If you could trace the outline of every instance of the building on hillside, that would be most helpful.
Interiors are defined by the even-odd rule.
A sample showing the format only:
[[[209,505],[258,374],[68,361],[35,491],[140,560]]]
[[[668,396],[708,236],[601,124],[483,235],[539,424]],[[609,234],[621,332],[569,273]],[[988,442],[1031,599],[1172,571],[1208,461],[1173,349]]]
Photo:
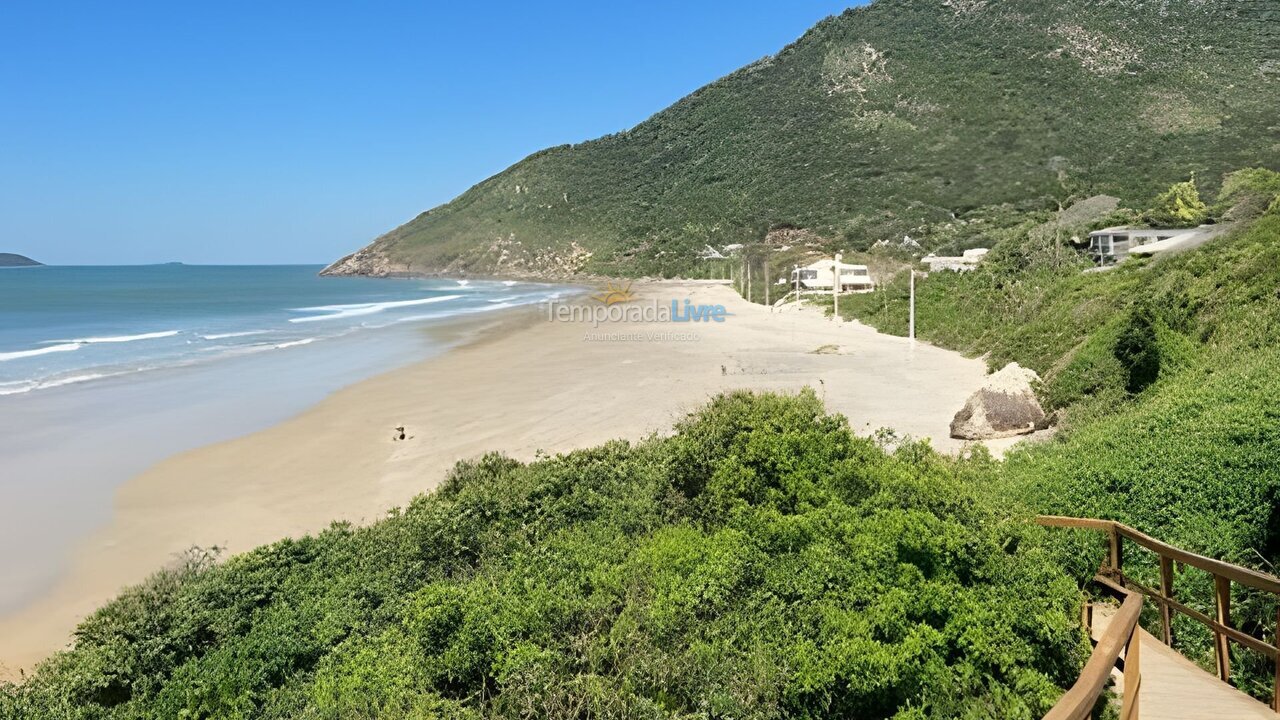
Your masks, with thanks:
[[[1110,265],[1121,261],[1129,255],[1151,255],[1164,252],[1173,252],[1191,249],[1203,244],[1225,231],[1226,225],[1202,225],[1194,228],[1152,228],[1125,226],[1110,227],[1090,233],[1088,252],[1099,265]]]
[[[718,250],[709,244],[705,245],[704,249],[697,253],[697,257],[702,260],[725,259],[738,254],[743,250],[744,245],[739,243],[725,245],[722,249]]]
[[[798,284],[802,292],[831,292],[834,284],[836,262],[830,258],[825,258],[794,270],[791,275],[792,286]],[[867,265],[846,264],[842,262],[838,264],[840,276],[840,292],[869,292],[875,288]]]
[[[923,258],[922,262],[929,266],[930,271],[940,271],[945,270],[963,272],[974,269],[990,250],[986,248],[975,248],[973,249],[965,250],[961,256],[938,256],[931,254]]]

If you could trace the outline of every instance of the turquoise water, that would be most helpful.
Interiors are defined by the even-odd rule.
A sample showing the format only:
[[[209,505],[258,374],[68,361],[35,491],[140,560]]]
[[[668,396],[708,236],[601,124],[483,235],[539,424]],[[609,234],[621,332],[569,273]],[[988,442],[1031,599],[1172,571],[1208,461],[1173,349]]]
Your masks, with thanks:
[[[0,270],[0,403],[3,397],[169,367],[211,362],[244,354],[284,350],[400,323],[451,317],[540,302],[560,292],[556,286],[522,283],[317,277],[320,266],[206,266],[160,265],[121,267],[43,267]]]
[[[498,310],[529,307],[572,290],[561,286],[507,282],[316,277],[320,266],[217,267],[168,265],[139,267],[43,267],[0,270],[0,547],[23,549],[0,554],[0,614],[38,601],[41,592],[56,582],[75,547],[110,517],[114,491],[125,481],[172,454],[264,429],[306,409],[332,392],[364,378],[445,352],[471,325],[480,326]],[[424,328],[452,319],[449,333],[427,333]]]

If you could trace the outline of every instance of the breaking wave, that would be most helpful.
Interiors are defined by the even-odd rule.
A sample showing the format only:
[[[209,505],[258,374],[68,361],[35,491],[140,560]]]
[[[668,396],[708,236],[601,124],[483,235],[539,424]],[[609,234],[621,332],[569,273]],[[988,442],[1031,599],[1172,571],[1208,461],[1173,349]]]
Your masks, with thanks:
[[[319,312],[324,314],[293,318],[288,321],[294,323],[313,322],[348,318],[376,314],[392,309],[430,304],[459,299],[462,295],[446,295],[412,300],[320,306],[300,308],[294,310],[301,312]]]

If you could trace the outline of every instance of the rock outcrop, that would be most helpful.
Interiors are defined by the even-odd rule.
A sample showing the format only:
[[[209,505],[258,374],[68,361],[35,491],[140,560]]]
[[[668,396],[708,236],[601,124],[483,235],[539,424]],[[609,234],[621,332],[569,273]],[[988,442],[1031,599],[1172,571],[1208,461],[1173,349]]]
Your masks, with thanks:
[[[1033,386],[1040,379],[1036,372],[1011,362],[999,371],[989,376],[983,386],[970,397],[963,408],[953,418],[949,431],[953,438],[976,440],[994,439],[1030,433],[1043,426],[1046,416],[1036,397]]]
[[[321,276],[349,276],[356,275],[374,277],[387,277],[393,274],[405,274],[409,269],[406,264],[393,261],[375,244],[348,255],[333,263],[320,272]]]
[[[321,271],[321,276],[366,276],[370,277],[439,276],[457,278],[470,276],[519,278],[541,280],[561,280],[582,274],[594,254],[575,241],[556,245],[526,244],[511,234],[494,240],[486,246],[472,248],[460,253],[449,262],[433,264],[429,258],[408,260],[400,252],[395,239],[380,239],[369,246],[342,258]]]

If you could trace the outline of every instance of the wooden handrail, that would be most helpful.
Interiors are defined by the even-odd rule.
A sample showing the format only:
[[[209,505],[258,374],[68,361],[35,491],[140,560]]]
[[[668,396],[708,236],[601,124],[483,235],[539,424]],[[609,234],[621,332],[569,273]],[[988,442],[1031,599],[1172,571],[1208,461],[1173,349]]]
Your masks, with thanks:
[[[1231,581],[1280,597],[1280,578],[1180,549],[1162,542],[1119,522],[1107,520],[1053,516],[1039,516],[1036,521],[1043,526],[1098,530],[1108,534],[1109,554],[1093,580],[1125,597],[1125,607],[1136,597],[1139,610],[1143,597],[1149,597],[1159,605],[1162,629],[1162,641],[1171,647],[1173,641],[1172,622],[1175,611],[1200,622],[1213,632],[1218,677],[1225,682],[1230,679],[1230,641],[1260,652],[1275,663],[1272,709],[1280,713],[1280,650],[1277,646],[1233,628],[1230,621]],[[1180,563],[1208,572],[1214,578],[1214,618],[1174,599],[1173,576],[1174,563]],[[1160,589],[1154,589],[1127,578],[1123,571],[1123,543],[1126,539],[1155,553],[1160,559]],[[1278,616],[1276,633],[1280,633],[1280,616]],[[1051,714],[1045,717],[1077,717]],[[1089,670],[1093,663],[1092,656],[1085,669]],[[1102,649],[1101,641],[1094,655]]]
[[[1044,717],[1044,720],[1084,720],[1090,717],[1093,709],[1107,684],[1112,670],[1124,650],[1124,675],[1125,683],[1121,719],[1137,718],[1140,683],[1138,622],[1143,603],[1142,594],[1130,592],[1095,648],[1076,682]]]
[[[1180,549],[1156,539],[1129,526],[1115,521],[1055,516],[1037,516],[1037,523],[1045,526],[1093,529],[1109,532],[1114,532],[1159,555],[1231,580],[1256,589],[1280,595],[1280,578]]]

